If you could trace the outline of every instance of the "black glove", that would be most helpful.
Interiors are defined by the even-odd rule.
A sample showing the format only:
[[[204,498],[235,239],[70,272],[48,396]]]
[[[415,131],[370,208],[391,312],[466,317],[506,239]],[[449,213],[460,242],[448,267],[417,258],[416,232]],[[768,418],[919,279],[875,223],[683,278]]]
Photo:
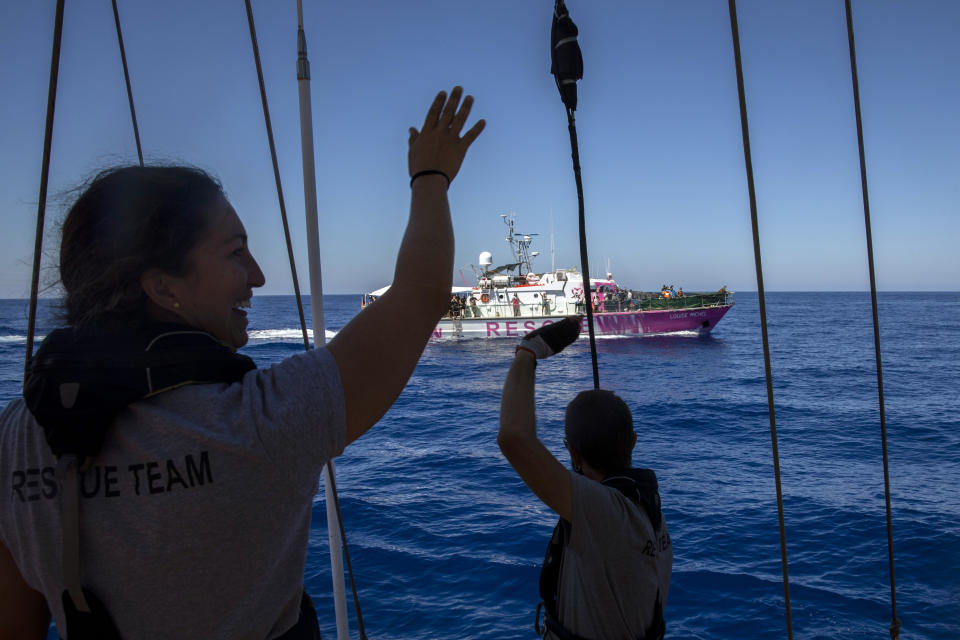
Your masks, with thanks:
[[[539,360],[558,353],[578,338],[581,328],[581,320],[579,316],[568,316],[562,320],[542,327],[526,335],[517,346],[517,350],[523,349],[530,352]]]

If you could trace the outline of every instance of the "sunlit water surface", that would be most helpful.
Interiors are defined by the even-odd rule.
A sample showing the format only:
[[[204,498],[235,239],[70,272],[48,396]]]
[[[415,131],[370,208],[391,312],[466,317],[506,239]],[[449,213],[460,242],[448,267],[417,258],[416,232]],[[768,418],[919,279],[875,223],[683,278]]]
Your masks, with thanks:
[[[404,393],[383,420],[337,459],[339,493],[368,637],[382,639],[532,638],[539,568],[555,517],[528,492],[499,453],[495,441],[501,385],[514,349],[514,340],[448,340],[430,343]],[[656,469],[675,550],[675,567],[667,609],[668,639],[737,639],[786,638],[777,509],[756,294],[739,293],[734,307],[712,334],[598,340],[601,384],[621,395],[633,409],[639,434],[634,463]],[[767,298],[783,491],[794,637],[844,640],[885,638],[891,617],[879,417],[869,295],[862,293],[773,293]],[[905,638],[955,640],[960,630],[960,293],[880,295],[898,611]],[[584,340],[539,366],[537,402],[541,438],[562,458],[562,409],[576,392],[592,385],[588,342]],[[250,312],[251,342],[244,350],[263,367],[303,348],[293,297],[260,296]],[[20,393],[26,322],[25,301],[0,301],[0,403]],[[335,637],[323,491],[317,496],[305,580],[318,606],[324,637]],[[359,311],[359,296],[330,296],[325,302],[329,330],[334,333]],[[44,304],[39,329],[41,336],[54,325]],[[374,377],[378,366],[374,354],[368,365]]]

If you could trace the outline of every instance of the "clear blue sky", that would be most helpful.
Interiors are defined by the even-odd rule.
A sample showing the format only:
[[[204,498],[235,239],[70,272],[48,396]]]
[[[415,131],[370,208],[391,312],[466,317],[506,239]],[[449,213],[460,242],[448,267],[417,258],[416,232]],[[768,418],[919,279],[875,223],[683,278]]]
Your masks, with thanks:
[[[577,264],[576,202],[565,116],[549,71],[550,0],[308,2],[304,10],[312,72],[324,286],[331,294],[371,290],[389,282],[408,207],[406,128],[419,125],[435,91],[460,84],[476,97],[474,114],[489,122],[450,192],[457,237],[456,262],[469,280],[480,251],[491,250],[496,262],[508,260],[500,213],[517,212],[519,232],[540,232],[538,267],[550,267],[549,234],[553,218],[558,267]],[[616,279],[634,288],[652,289],[667,281],[689,289],[756,289],[727,3],[720,0],[661,2],[569,0],[586,63],[577,113],[592,265],[599,272],[609,260]],[[738,2],[766,285],[769,290],[861,290],[869,286],[843,0]],[[957,117],[960,91],[960,3],[949,0],[855,0],[854,11],[879,288],[956,290],[960,281],[960,134]],[[250,243],[267,276],[266,293],[290,293],[292,289],[242,1],[120,0],[120,10],[144,148],[149,161],[186,161],[219,176],[251,236]],[[0,213],[0,298],[28,295],[55,2],[39,1],[0,4]],[[67,2],[47,220],[58,220],[73,188],[97,168],[136,160],[110,2]],[[259,2],[254,8],[298,266],[306,270],[296,76],[296,2]],[[55,228],[51,221],[44,252],[55,256]],[[44,261],[48,283],[55,262]]]

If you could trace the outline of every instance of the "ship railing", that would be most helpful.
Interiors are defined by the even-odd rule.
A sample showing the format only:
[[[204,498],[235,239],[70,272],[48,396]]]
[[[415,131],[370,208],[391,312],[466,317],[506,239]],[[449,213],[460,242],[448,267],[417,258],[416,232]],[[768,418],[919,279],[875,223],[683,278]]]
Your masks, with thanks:
[[[730,304],[732,297],[731,293],[724,291],[712,293],[701,293],[687,294],[681,297],[661,298],[653,297],[637,301],[640,309],[645,310],[665,310],[715,307]]]
[[[542,302],[513,304],[507,300],[474,306],[468,304],[455,312],[448,311],[443,319],[500,319],[532,317],[580,315],[586,314],[585,303],[571,300],[560,302],[549,300]],[[695,293],[675,298],[658,298],[649,293],[646,297],[608,298],[592,307],[595,313],[629,312],[636,311],[673,310],[715,307],[732,304],[733,294],[729,292],[717,292],[713,293]]]
[[[565,308],[554,301],[530,303],[521,303],[515,306],[507,301],[479,305],[475,308],[468,304],[464,307],[455,311],[450,310],[442,317],[447,320],[478,319],[506,319],[514,317],[520,318],[525,317],[563,316],[577,313],[573,304],[567,304]]]

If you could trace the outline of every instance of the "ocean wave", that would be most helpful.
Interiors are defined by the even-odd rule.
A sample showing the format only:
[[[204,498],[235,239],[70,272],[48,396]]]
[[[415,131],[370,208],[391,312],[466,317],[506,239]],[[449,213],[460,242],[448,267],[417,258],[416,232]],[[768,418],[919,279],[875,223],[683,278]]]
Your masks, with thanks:
[[[26,335],[18,335],[4,335],[0,336],[0,344],[26,344]],[[34,340],[35,344],[40,342],[47,336],[43,335],[35,335]]]
[[[260,343],[271,342],[279,342],[302,341],[302,330],[298,328],[285,328],[283,329],[275,329],[253,330],[248,332],[249,339]],[[325,337],[327,342],[337,335],[337,332],[327,329],[325,332]],[[312,329],[307,329],[308,338],[313,339],[314,333]]]

